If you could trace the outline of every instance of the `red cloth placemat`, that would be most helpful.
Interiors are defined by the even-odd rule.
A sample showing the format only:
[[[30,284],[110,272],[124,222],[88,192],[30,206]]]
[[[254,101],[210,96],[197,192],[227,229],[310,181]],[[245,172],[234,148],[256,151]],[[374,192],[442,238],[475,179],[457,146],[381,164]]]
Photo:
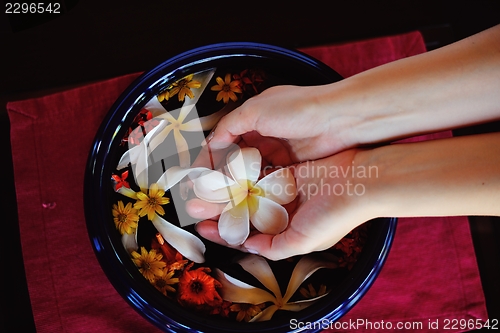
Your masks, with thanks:
[[[11,124],[11,137],[22,246],[28,285],[36,327],[39,333],[72,332],[158,332],[156,328],[134,311],[115,291],[104,275],[93,253],[86,231],[83,207],[83,182],[86,159],[98,127],[112,104],[138,74],[133,74],[40,98],[9,103],[8,108]],[[401,219],[390,255],[379,277],[366,295],[339,323],[367,320],[364,326],[350,327],[346,330],[361,331],[380,322],[423,322],[422,332],[427,330],[429,321],[440,321],[441,328],[445,319],[488,319],[467,218]],[[386,62],[424,52],[425,48],[420,34],[416,32],[396,36],[340,45],[303,49],[335,69],[342,75],[347,76]],[[437,136],[449,135],[447,131]]]

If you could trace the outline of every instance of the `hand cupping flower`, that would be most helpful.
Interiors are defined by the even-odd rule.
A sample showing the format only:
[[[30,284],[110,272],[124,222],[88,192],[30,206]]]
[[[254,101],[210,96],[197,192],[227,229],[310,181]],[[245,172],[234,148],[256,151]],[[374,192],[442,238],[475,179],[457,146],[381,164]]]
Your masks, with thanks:
[[[283,205],[287,204],[294,200],[297,194],[295,179],[289,168],[281,168],[258,180],[261,173],[261,154],[256,148],[242,148],[229,155],[227,159],[227,167],[230,177],[219,171],[211,170],[204,172],[194,180],[194,193],[202,200],[213,203],[227,203],[219,219],[218,227],[221,238],[231,245],[240,245],[246,240],[250,232],[250,223],[260,232],[268,234],[277,234],[285,230],[288,224],[288,214]]]

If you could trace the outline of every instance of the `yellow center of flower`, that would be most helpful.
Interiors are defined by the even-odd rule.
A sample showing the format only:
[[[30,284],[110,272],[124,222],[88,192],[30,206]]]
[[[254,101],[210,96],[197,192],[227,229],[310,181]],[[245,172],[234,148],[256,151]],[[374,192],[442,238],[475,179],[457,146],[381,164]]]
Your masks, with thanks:
[[[163,279],[158,279],[155,281],[155,285],[159,288],[162,288],[166,286],[167,284],[165,280]]]
[[[151,268],[151,266],[149,262],[143,262],[142,265],[141,265],[144,270],[150,270]]]
[[[127,219],[127,215],[122,213],[120,213],[117,217],[118,221],[121,223],[125,223]]]
[[[231,89],[230,85],[226,84],[225,83],[222,87],[222,91],[226,92],[230,92],[231,90]]]
[[[186,87],[188,85],[189,81],[185,79],[182,79],[182,80],[178,82],[178,86],[182,88]]]
[[[250,180],[246,180],[246,187],[248,194],[246,195],[251,196],[264,196],[264,192],[260,187],[254,186],[254,185]],[[242,187],[245,187],[244,184],[242,184]]]

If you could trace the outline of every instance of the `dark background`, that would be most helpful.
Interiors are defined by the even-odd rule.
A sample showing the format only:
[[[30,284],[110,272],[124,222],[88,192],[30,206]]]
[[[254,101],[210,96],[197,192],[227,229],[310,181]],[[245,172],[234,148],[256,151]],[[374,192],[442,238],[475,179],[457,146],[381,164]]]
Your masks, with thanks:
[[[213,43],[231,41],[250,41],[268,43],[291,48],[352,41],[419,30],[423,33],[428,49],[438,48],[500,23],[500,0],[417,0],[288,1],[258,0],[254,1],[198,0],[127,1],[105,0],[99,1],[68,0],[60,1],[62,14],[5,14],[7,0],[3,2],[0,15],[0,139],[6,151],[2,169],[8,175],[4,179],[1,200],[2,213],[0,239],[2,249],[0,271],[0,332],[35,332],[24,272],[19,235],[9,136],[9,122],[5,107],[6,101],[34,97],[74,86],[133,72],[148,70],[172,56],[195,47]],[[500,318],[500,227],[498,218],[470,217],[471,227],[490,318]],[[497,123],[463,129],[454,133],[461,135],[500,129]]]

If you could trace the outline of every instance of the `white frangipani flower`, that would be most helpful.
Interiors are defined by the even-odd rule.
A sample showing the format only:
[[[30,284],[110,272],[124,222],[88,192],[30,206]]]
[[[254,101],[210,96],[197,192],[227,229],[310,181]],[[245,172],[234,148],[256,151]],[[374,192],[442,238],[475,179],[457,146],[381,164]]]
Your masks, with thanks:
[[[231,177],[226,175],[221,172],[212,170],[204,172],[194,180],[194,193],[202,200],[213,203],[228,203],[220,216],[218,226],[220,236],[230,245],[240,245],[248,238],[250,230],[250,222],[258,231],[268,234],[277,234],[285,230],[288,224],[288,213],[282,205],[289,203],[294,200],[297,194],[295,179],[291,171],[287,168],[279,169],[258,180],[261,170],[261,156],[259,150],[255,148],[242,148],[241,150],[237,150],[228,156],[227,168]]]
[[[302,257],[297,263],[292,273],[284,296],[281,291],[275,276],[266,259],[256,255],[249,255],[237,262],[243,269],[251,274],[269,290],[269,291],[252,286],[228,275],[219,269],[216,270],[216,279],[223,285],[219,293],[224,300],[238,303],[259,304],[267,302],[274,303],[250,320],[253,321],[265,321],[271,319],[274,314],[277,310],[298,311],[308,307],[321,298],[328,294],[327,293],[313,298],[291,302],[290,300],[302,283],[314,273],[321,268],[336,268],[336,264],[319,254],[310,254]]]

